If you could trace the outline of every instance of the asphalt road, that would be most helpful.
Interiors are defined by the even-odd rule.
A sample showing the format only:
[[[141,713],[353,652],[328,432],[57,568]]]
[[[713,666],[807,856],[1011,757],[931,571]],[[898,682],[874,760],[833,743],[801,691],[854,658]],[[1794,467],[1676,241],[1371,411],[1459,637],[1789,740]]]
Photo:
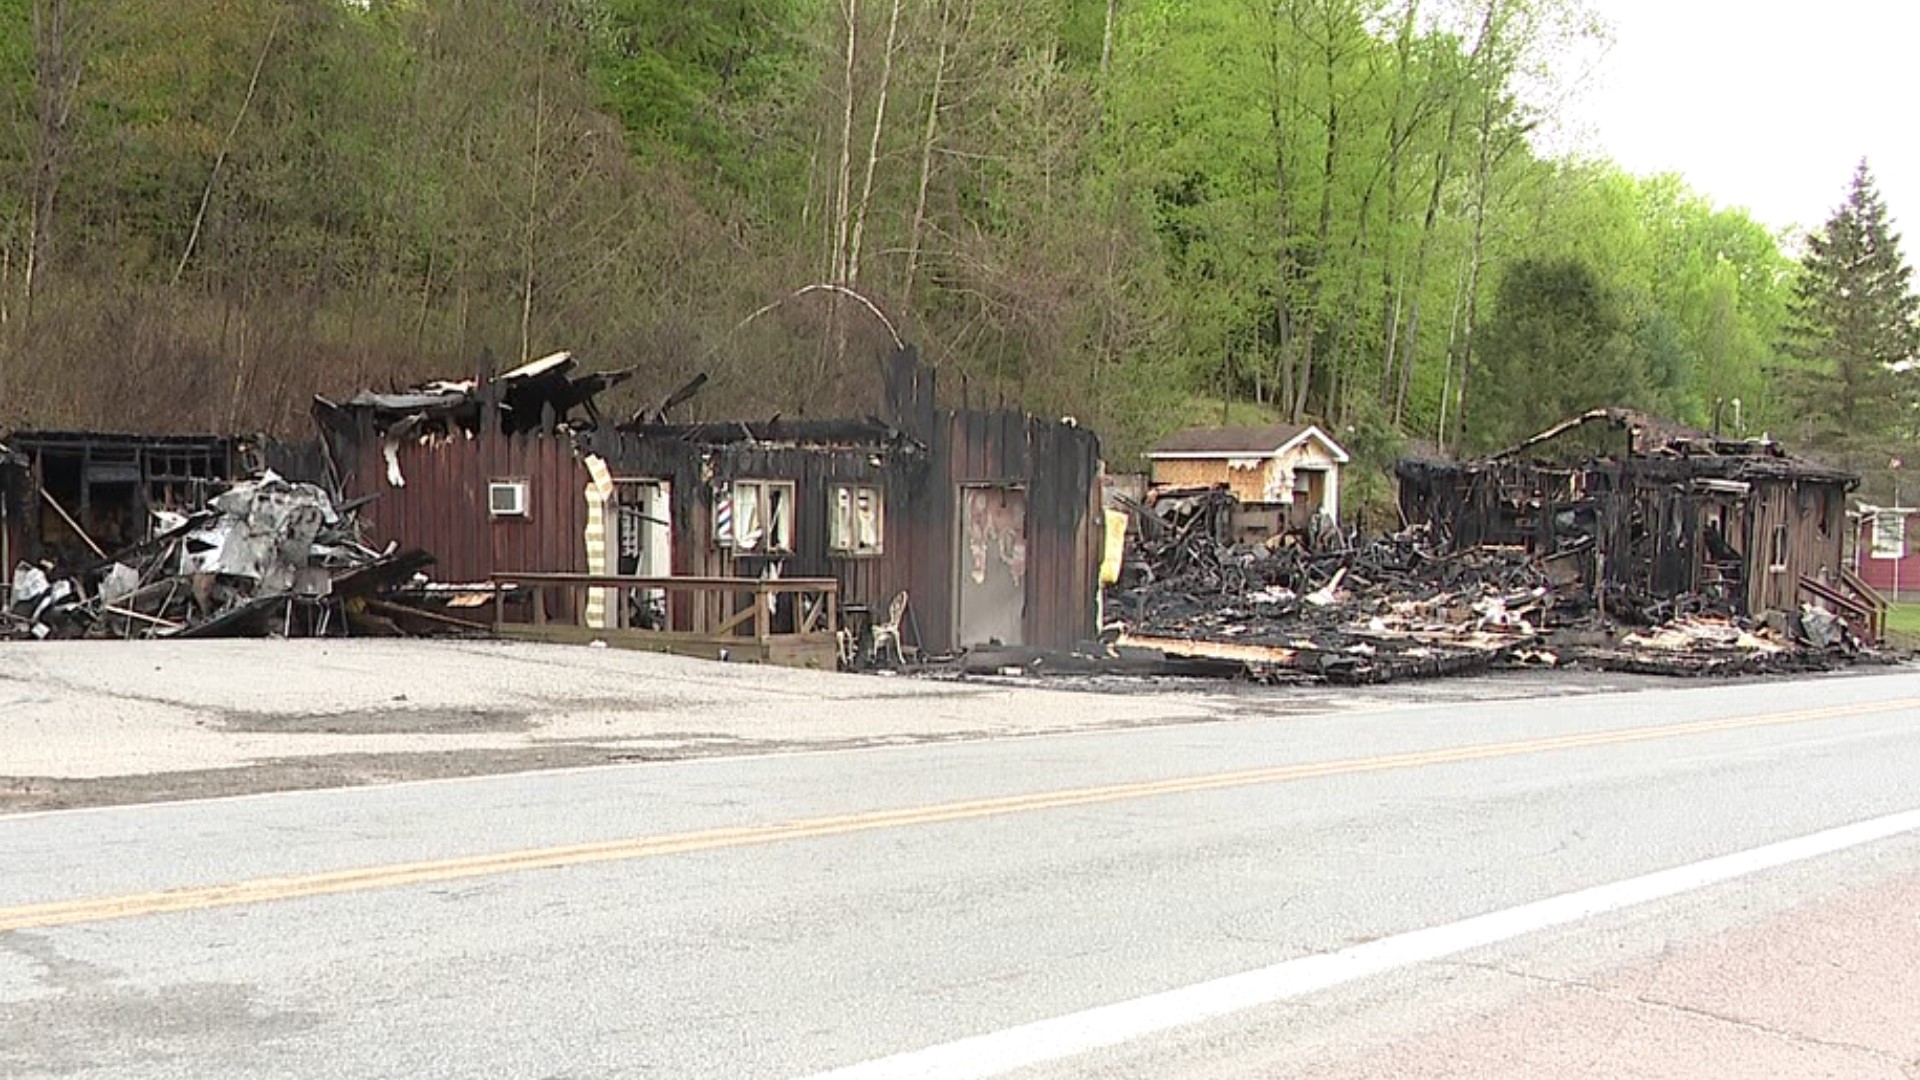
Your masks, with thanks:
[[[0,1075],[11,1077],[1053,1077],[1920,1075],[1920,676],[1899,674],[1278,718],[953,744],[629,766],[0,817]]]

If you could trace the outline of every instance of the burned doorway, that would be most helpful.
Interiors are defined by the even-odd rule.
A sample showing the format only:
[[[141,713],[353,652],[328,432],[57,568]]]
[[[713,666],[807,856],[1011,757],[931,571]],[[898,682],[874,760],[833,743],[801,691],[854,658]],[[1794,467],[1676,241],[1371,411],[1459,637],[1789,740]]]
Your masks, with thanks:
[[[1328,486],[1328,473],[1325,469],[1302,467],[1296,467],[1293,472],[1292,502],[1290,508],[1289,525],[1292,529],[1304,531],[1310,527],[1314,516],[1325,509]]]
[[[1026,490],[1018,485],[962,485],[961,490],[960,552],[956,588],[956,642],[962,647],[986,644],[1023,645],[1027,544],[1026,521]]]
[[[613,516],[615,561],[614,572],[621,576],[659,578],[672,576],[672,528],[670,486],[665,480],[623,479],[616,480],[616,512]],[[666,629],[669,625],[667,595],[664,589],[623,589],[620,626],[633,628]]]

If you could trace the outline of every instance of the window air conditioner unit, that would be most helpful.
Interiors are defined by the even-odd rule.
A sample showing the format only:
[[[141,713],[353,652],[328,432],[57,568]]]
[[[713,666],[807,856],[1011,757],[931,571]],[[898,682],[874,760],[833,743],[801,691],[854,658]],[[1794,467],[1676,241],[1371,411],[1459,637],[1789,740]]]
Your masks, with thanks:
[[[493,481],[488,484],[489,514],[494,517],[527,517],[527,503],[528,485],[526,481]]]

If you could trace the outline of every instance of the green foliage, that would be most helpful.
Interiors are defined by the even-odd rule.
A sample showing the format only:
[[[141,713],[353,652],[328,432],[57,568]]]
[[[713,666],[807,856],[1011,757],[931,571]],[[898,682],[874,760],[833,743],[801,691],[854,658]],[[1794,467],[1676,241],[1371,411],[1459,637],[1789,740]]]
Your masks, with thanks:
[[[1120,0],[219,0],[187,5],[0,0],[0,410],[15,418],[112,426],[300,428],[309,392],[468,371],[484,348],[503,359],[564,346],[638,368],[632,404],[702,369],[713,381],[693,407],[709,414],[858,412],[874,407],[872,354],[888,337],[864,307],[815,290],[740,320],[801,286],[837,277],[863,294],[942,368],[945,386],[1080,419],[1125,462],[1169,428],[1231,412],[1318,420],[1355,449],[1358,507],[1404,437],[1489,446],[1590,404],[1639,404],[1689,421],[1774,429],[1817,413],[1813,380],[1785,395],[1779,378],[1795,270],[1767,229],[1666,177],[1634,178],[1603,162],[1544,160],[1529,141],[1554,99],[1558,58],[1593,31],[1583,0]],[[1801,332],[1789,368],[1827,374],[1840,355]]]
[[[1643,357],[1620,296],[1583,262],[1571,259],[1546,261],[1522,260],[1509,267],[1500,284],[1493,316],[1488,322],[1484,340],[1485,377],[1482,407],[1499,419],[1480,429],[1490,443],[1511,443],[1568,416],[1602,405],[1641,405],[1649,394]],[[1670,329],[1649,334],[1672,337]]]
[[[766,148],[760,138],[767,108],[799,85],[801,55],[796,46],[811,10],[799,0],[599,0],[584,6],[589,37],[589,71],[608,109],[641,146],[663,148],[690,162],[702,163],[736,186],[766,178],[755,155]]]
[[[1784,387],[1810,443],[1852,460],[1906,428],[1916,398],[1906,368],[1915,360],[1920,302],[1911,289],[1911,272],[1898,250],[1899,237],[1891,231],[1887,210],[1863,160],[1855,171],[1847,199],[1819,232],[1811,236],[1794,285],[1788,352],[1797,365],[1787,370]]]
[[[1912,650],[1920,647],[1920,603],[1893,603],[1888,607],[1886,629],[1888,635],[1898,647]]]

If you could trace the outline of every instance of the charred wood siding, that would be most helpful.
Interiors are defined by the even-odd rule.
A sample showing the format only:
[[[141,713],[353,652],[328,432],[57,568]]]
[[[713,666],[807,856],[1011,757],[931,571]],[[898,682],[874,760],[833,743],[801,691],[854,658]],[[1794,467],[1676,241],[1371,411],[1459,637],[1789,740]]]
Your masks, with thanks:
[[[511,436],[490,432],[478,436],[425,442],[402,441],[395,450],[404,487],[390,484],[379,438],[358,439],[343,458],[336,454],[342,473],[343,496],[348,499],[376,493],[380,497],[361,511],[376,546],[391,542],[428,551],[435,557],[434,578],[449,582],[481,582],[494,572],[585,570],[586,473],[569,440],[532,434]],[[525,480],[528,491],[528,513],[522,517],[492,517],[488,505],[488,482],[507,479]]]
[[[1029,554],[1027,635],[1029,643],[1048,648],[1068,648],[1097,636],[1098,572],[1105,525],[1100,510],[1100,453],[1097,438],[1076,426],[1030,418],[1026,424],[1031,478],[1028,506]]]
[[[887,360],[886,406],[894,422],[929,448],[925,480],[911,491],[899,521],[906,529],[905,557],[917,627],[927,648],[945,652],[957,647],[962,488],[976,484],[1023,487],[1026,494],[1026,565],[1022,627],[1027,646],[1067,649],[1098,635],[1099,561],[1104,540],[1100,500],[1101,455],[1098,437],[1074,424],[1047,420],[1015,411],[939,408],[935,373],[919,364],[913,349],[903,349]]]
[[[956,591],[961,566],[960,501],[965,487],[979,485],[1018,487],[1027,496],[1025,597],[1021,618],[1025,643],[1044,648],[1069,648],[1096,635],[1099,546],[1099,444],[1092,434],[1071,425],[1049,422],[1015,411],[936,410],[921,417],[932,429],[916,435],[924,449],[876,445],[705,444],[625,433],[600,433],[590,439],[594,450],[609,461],[617,477],[668,481],[672,486],[676,575],[758,576],[777,563],[782,576],[832,576],[841,583],[842,602],[881,613],[900,591],[909,593],[911,622],[926,650],[943,653],[957,647]],[[753,479],[790,481],[796,488],[792,553],[739,555],[712,543],[713,494],[718,483]],[[831,493],[840,484],[873,485],[884,493],[883,549],[875,555],[854,555],[832,551],[829,536]]]
[[[958,647],[958,582],[964,570],[961,501],[966,488],[980,486],[1020,488],[1025,494],[1025,534],[1024,608],[1021,621],[1025,645],[1066,650],[1097,635],[1098,566],[1103,538],[1100,529],[1100,457],[1097,437],[1084,429],[1007,410],[936,410],[932,416],[928,481],[911,504],[909,548],[918,627],[929,648],[945,652]]]
[[[1568,548],[1570,540],[1592,538],[1581,559],[1584,575],[1658,598],[1700,593],[1719,595],[1738,609],[1752,614],[1798,608],[1801,577],[1836,579],[1844,563],[1844,498],[1848,482],[1815,470],[1804,476],[1749,473],[1731,490],[1722,482],[1741,472],[1737,461],[1631,458],[1624,461],[1601,459],[1570,466],[1498,460],[1463,464],[1404,461],[1398,466],[1400,507],[1407,521],[1433,524],[1458,547],[1514,544],[1542,557]],[[1716,560],[1716,547],[1731,558]]]
[[[841,584],[841,603],[883,608],[897,591],[914,589],[909,548],[914,492],[922,483],[925,464],[887,447],[735,443],[703,445],[676,438],[607,432],[589,437],[592,450],[607,460],[617,479],[663,481],[670,485],[673,522],[673,573],[678,576],[760,576],[773,568],[783,577],[835,577]],[[794,484],[792,552],[739,554],[713,542],[713,501],[716,485],[737,480],[783,480]],[[844,483],[879,487],[885,505],[881,551],[875,555],[833,552],[830,540],[831,501],[835,487]],[[677,626],[692,614],[683,606],[674,613]]]
[[[437,557],[436,579],[477,582],[498,571],[580,571],[586,569],[586,452],[602,457],[616,480],[669,483],[674,576],[759,576],[776,566],[780,576],[832,577],[840,581],[842,602],[882,613],[898,592],[909,592],[912,630],[928,652],[948,652],[956,647],[963,489],[971,485],[1018,487],[1025,496],[1024,594],[1020,622],[1026,645],[1066,649],[1097,636],[1098,569],[1103,541],[1099,441],[1089,430],[1011,410],[944,409],[935,405],[933,376],[906,350],[888,362],[886,392],[893,423],[810,421],[789,425],[705,425],[694,428],[640,427],[630,431],[505,435],[489,427],[475,437],[401,442],[395,450],[405,486],[388,484],[381,439],[367,414],[345,429],[321,421],[346,499],[378,492],[381,498],[361,512],[378,541],[423,548]],[[715,486],[733,480],[781,480],[794,484],[792,552],[780,555],[738,554],[715,543],[713,524]],[[872,485],[884,492],[883,550],[869,554],[836,553],[830,544],[830,501],[838,484]],[[488,512],[487,483],[501,478],[526,481],[530,511],[524,519],[495,519]],[[680,596],[671,614],[674,628],[687,629],[720,616]]]
[[[1798,609],[1801,576],[1835,582],[1844,565],[1845,490],[1838,484],[1798,480],[1775,480],[1755,483],[1750,504],[1750,569],[1748,600],[1751,611]],[[1775,562],[1775,536],[1785,537],[1778,554],[1784,555],[1784,562]]]

